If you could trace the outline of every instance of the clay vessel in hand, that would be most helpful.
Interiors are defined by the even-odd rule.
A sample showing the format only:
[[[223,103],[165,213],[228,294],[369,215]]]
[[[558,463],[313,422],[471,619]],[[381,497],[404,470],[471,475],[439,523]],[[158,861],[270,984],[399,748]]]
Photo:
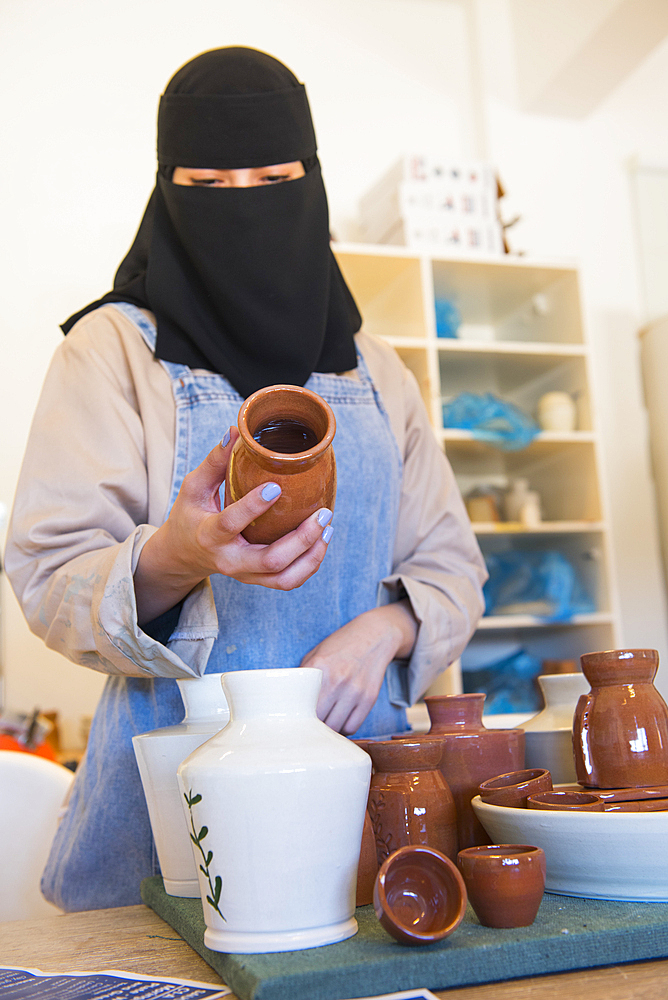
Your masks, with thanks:
[[[484,693],[471,693],[455,695],[429,696],[424,698],[432,724],[427,737],[439,737],[443,747],[440,769],[452,793],[457,811],[458,840],[460,849],[489,842],[489,837],[475,815],[471,806],[471,799],[478,794],[479,785],[485,780],[500,774],[521,769],[525,766],[525,735],[523,729],[486,729],[483,723]]]
[[[260,389],[248,398],[240,408],[238,419],[239,436],[232,450],[228,466],[225,485],[225,506],[237,501],[252,489],[267,481],[276,482],[282,489],[280,497],[270,509],[250,524],[241,534],[251,543],[270,543],[295,529],[303,520],[323,506],[333,510],[336,492],[336,465],[332,444],[336,427],[334,414],[323,398],[301,386],[277,385]]]
[[[545,854],[541,848],[527,845],[484,845],[465,849],[459,853],[457,862],[465,882],[470,903],[481,924],[491,927],[504,928],[529,926],[536,918],[544,891],[546,872]]]
[[[553,789],[552,780],[549,771],[536,768],[523,770],[497,776],[482,783],[479,787],[479,793],[482,800],[490,804],[513,808],[526,808],[528,796]]]
[[[391,854],[402,846],[426,844],[455,861],[458,848],[455,804],[450,790],[438,768],[441,752],[439,741],[415,741],[407,739],[378,741],[368,740],[355,741],[371,756],[374,768],[369,793],[368,810],[373,825],[379,866]]]
[[[431,944],[448,936],[459,926],[465,914],[467,898],[464,882],[455,864],[441,853],[425,846],[414,845],[401,848],[386,859],[379,870],[374,889],[374,908],[381,925],[402,944],[411,945]]]
[[[648,649],[631,649],[589,653],[581,657],[582,670],[591,686],[591,692],[579,699],[574,718],[573,745],[578,783],[588,787],[611,788],[668,784],[668,707],[653,684],[659,661],[657,650]]]

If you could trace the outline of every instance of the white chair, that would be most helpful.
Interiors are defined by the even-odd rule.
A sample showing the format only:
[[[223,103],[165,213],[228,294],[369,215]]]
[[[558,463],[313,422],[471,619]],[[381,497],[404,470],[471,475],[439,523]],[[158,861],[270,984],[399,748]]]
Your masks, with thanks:
[[[45,900],[40,891],[40,880],[56,830],[60,811],[74,776],[70,770],[49,760],[25,752],[0,750],[0,921],[34,918],[60,914],[60,910]]]

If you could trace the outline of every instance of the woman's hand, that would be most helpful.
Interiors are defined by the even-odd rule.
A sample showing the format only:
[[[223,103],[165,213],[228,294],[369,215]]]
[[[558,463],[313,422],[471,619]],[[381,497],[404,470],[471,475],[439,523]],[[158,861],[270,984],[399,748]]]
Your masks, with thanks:
[[[229,435],[209,453],[201,465],[186,476],[167,520],[149,539],[143,547],[134,576],[139,624],[151,621],[183,599],[195,586],[212,573],[219,573],[243,582],[286,591],[298,587],[317,571],[324,558],[332,529],[323,530],[331,518],[331,511],[324,508],[316,512],[290,533],[269,545],[250,544],[239,534],[248,524],[273,506],[281,492],[277,484],[267,483],[254,489],[238,501],[221,510],[219,491],[224,479],[232,447],[239,433],[232,427]]]
[[[336,731],[349,735],[359,728],[373,706],[379,693],[387,667],[392,659],[409,657],[416,639],[418,624],[413,614],[409,600],[405,600],[373,609],[358,616],[326,638],[304,657],[300,666],[316,667],[324,672],[317,710],[318,717]]]

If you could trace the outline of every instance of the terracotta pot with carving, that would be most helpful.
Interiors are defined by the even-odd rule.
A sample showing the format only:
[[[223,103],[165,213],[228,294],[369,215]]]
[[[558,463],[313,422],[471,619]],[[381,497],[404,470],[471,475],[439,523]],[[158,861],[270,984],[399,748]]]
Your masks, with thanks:
[[[629,649],[589,653],[581,657],[582,670],[591,686],[590,692],[579,699],[574,716],[573,743],[577,777],[580,784],[590,787],[612,788],[668,784],[668,707],[653,683],[659,660],[657,651],[650,649]]]
[[[295,529],[302,521],[323,506],[333,510],[336,492],[336,465],[332,443],[336,428],[335,417],[327,402],[315,393],[302,387],[289,385],[275,385],[260,389],[245,400],[239,411],[238,424],[240,435],[232,450],[227,471],[225,487],[225,505],[237,501],[252,489],[267,481],[276,482],[283,491],[274,505],[245,529],[242,534],[250,543],[270,543]]]
[[[369,793],[368,810],[373,825],[379,866],[392,853],[403,846],[421,844],[434,848],[454,861],[458,851],[455,803],[449,788],[438,768],[441,752],[439,741],[406,740],[356,741],[371,757],[374,769]]]
[[[485,780],[502,773],[524,768],[525,735],[522,729],[487,729],[483,723],[484,692],[454,695],[430,696],[425,698],[432,726],[423,739],[438,738],[443,746],[440,769],[453,795],[457,812],[458,841],[460,849],[490,842],[489,837],[475,815],[471,806],[471,799],[478,794],[479,785]]]

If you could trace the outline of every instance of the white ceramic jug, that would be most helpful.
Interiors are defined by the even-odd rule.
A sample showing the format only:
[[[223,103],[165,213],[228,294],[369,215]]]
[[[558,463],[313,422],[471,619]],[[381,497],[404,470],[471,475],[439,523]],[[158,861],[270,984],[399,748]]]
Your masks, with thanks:
[[[223,728],[229,722],[229,712],[221,684],[222,673],[211,673],[198,678],[176,680],[185,706],[185,719],[180,723],[133,737],[133,743],[148,809],[150,821],[166,892],[173,896],[199,897],[200,891],[189,832],[184,819],[180,791],[177,780],[177,767],[190,753]]]
[[[190,755],[177,770],[195,847],[206,926],[204,944],[213,950],[235,953],[272,952],[316,947],[342,940],[356,933],[355,907],[356,875],[371,772],[371,759],[362,749],[318,720],[315,707],[323,673],[313,668],[285,668],[230,672],[223,675],[223,686],[232,717],[226,729]]]
[[[577,781],[572,742],[573,718],[580,695],[588,693],[590,688],[589,683],[581,672],[564,674],[548,674],[539,676],[538,680],[545,702],[544,709],[519,727],[525,729],[525,768],[547,768],[551,773],[553,784],[572,783]]]

